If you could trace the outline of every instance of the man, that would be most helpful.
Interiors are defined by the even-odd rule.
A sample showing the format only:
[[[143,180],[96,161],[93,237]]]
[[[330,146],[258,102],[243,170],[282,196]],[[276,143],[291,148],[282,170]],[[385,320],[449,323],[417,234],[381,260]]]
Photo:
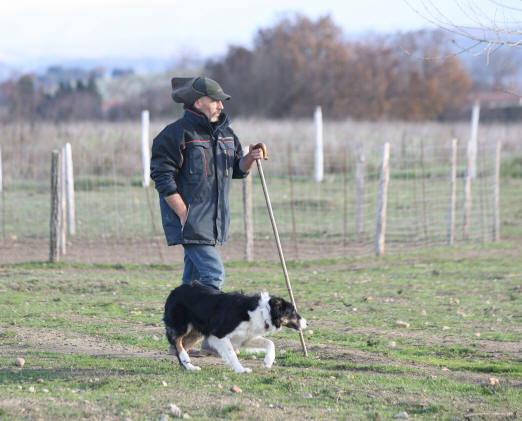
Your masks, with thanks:
[[[184,270],[181,283],[190,284],[195,280],[210,288],[220,289],[225,279],[224,265],[214,246],[224,244],[228,237],[230,220],[229,207],[229,193],[231,178],[246,178],[255,160],[263,158],[263,149],[251,147],[249,153],[244,156],[240,142],[230,127],[230,120],[223,112],[223,101],[230,99],[217,82],[207,77],[172,78],[172,97],[176,103],[184,103],[184,114],[182,118],[164,128],[153,140],[151,163],[151,177],[159,194],[162,222],[168,245],[182,244],[184,248]]]

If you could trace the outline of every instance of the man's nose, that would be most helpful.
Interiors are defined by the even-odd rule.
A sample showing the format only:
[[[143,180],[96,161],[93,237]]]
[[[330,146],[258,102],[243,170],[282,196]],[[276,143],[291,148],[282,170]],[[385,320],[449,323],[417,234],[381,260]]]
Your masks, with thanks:
[[[224,109],[224,107],[222,103],[222,101],[218,101],[217,108],[220,110]]]

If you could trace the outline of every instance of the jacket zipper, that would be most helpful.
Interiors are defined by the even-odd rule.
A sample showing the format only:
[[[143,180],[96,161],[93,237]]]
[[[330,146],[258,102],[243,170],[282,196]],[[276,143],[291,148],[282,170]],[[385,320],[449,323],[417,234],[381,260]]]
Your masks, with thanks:
[[[208,177],[207,168],[207,164],[206,153],[204,148],[202,148],[204,163],[205,178],[206,177]]]
[[[226,149],[226,177],[229,177],[229,151],[230,150]]]

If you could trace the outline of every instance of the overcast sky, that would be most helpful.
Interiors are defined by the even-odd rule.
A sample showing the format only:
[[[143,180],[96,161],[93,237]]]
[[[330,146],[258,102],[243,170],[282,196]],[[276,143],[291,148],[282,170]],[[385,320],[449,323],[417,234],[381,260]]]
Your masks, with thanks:
[[[131,57],[145,56],[175,58],[187,52],[196,53],[203,57],[214,56],[224,53],[228,44],[250,45],[257,28],[272,25],[285,14],[297,11],[313,18],[329,13],[347,34],[359,34],[370,31],[383,32],[405,31],[425,27],[434,27],[410,8],[406,1],[422,10],[423,2],[434,1],[444,14],[461,23],[469,23],[464,14],[468,3],[478,4],[485,10],[492,10],[498,2],[521,4],[522,0],[459,0],[461,8],[455,0],[286,0],[222,0],[216,1],[152,0],[2,0],[0,7],[0,61],[16,64],[43,58],[88,58],[108,56]]]

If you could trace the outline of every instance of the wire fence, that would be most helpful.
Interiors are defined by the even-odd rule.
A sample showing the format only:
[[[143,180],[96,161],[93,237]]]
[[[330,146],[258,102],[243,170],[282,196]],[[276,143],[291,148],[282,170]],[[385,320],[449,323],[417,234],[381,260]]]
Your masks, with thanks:
[[[504,153],[520,153],[522,131],[516,126],[481,126],[477,157],[477,177],[471,181],[471,205],[468,217],[465,212],[466,146],[470,126],[466,124],[434,124],[324,122],[324,179],[320,184],[314,181],[313,121],[274,121],[239,120],[233,125],[244,146],[261,141],[267,144],[270,158],[263,166],[285,254],[289,259],[302,259],[375,254],[375,250],[382,144],[390,142],[390,178],[388,192],[385,252],[447,244],[450,191],[450,161],[452,138],[458,137],[454,243],[491,241],[493,237],[495,144],[500,139]],[[153,187],[142,188],[141,129],[138,123],[87,123],[22,125],[14,124],[2,126],[0,144],[2,153],[3,187],[1,195],[1,262],[47,260],[49,253],[50,181],[51,151],[67,142],[71,142],[74,167],[76,222],[76,235],[68,237],[66,261],[119,263],[181,263],[181,247],[167,247],[163,235],[157,195]],[[261,187],[255,166],[252,171],[253,195],[254,243],[256,258],[276,260],[277,256]],[[241,180],[234,180],[231,192],[231,236],[227,245],[219,250],[225,260],[241,260],[244,254],[244,230]],[[166,122],[152,122],[151,135],[159,132]],[[357,180],[358,170],[362,176]]]

